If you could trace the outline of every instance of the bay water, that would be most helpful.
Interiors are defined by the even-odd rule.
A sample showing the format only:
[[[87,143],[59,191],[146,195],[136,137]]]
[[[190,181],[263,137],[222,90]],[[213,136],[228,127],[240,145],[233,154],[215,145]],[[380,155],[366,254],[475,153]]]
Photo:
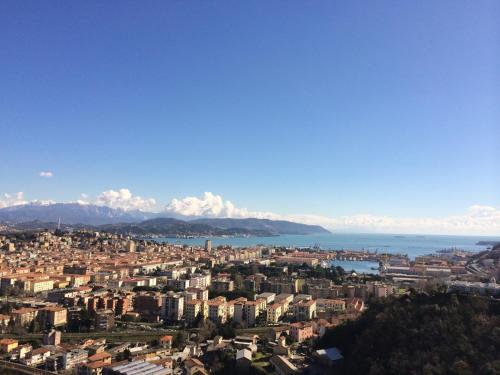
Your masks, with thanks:
[[[248,247],[260,245],[269,246],[302,247],[315,247],[324,250],[355,250],[360,251],[367,250],[373,252],[407,254],[412,260],[417,256],[434,253],[439,250],[450,249],[458,249],[477,252],[487,249],[489,245],[478,245],[479,241],[500,241],[500,237],[484,236],[425,235],[375,234],[339,233],[329,233],[327,234],[297,235],[285,235],[265,237],[211,237],[189,238],[156,238],[157,241],[175,244],[182,244],[203,246],[206,239],[211,239],[212,246],[225,245],[231,245],[235,247]],[[348,271],[353,269],[359,272],[377,272],[372,269],[378,266],[375,262],[334,261],[334,265],[339,265]]]

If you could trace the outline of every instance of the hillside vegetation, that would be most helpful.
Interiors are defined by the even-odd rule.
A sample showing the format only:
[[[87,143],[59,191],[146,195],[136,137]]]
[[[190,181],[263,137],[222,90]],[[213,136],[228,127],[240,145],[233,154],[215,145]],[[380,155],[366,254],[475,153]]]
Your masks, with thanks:
[[[500,374],[500,303],[487,298],[437,293],[432,295],[421,294],[405,296],[397,299],[376,302],[358,319],[329,330],[317,345],[322,348],[336,346],[341,349],[345,359],[343,363],[334,373],[343,374],[482,374]]]

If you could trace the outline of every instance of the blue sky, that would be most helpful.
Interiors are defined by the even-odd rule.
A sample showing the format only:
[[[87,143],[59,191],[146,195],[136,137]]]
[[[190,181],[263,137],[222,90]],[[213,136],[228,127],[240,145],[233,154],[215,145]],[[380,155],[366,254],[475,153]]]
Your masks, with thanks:
[[[495,1],[350,2],[344,1],[256,1],[252,2],[152,1],[67,2],[3,1],[0,5],[0,194],[22,192],[27,199],[76,200],[82,192],[95,199],[102,191],[127,188],[134,194],[166,204],[172,199],[212,192],[251,210],[287,214],[311,214],[332,217],[363,214],[417,218],[461,216],[472,204],[500,208],[500,3]],[[41,170],[53,172],[51,179],[38,176]]]

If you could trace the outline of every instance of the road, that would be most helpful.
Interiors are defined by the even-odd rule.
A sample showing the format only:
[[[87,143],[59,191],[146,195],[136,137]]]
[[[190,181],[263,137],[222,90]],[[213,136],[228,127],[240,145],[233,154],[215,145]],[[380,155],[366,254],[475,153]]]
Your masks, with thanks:
[[[78,341],[85,339],[91,339],[106,338],[107,342],[147,341],[151,341],[165,335],[174,335],[180,330],[170,330],[166,329],[156,330],[154,329],[150,331],[134,330],[108,332],[104,331],[98,332],[68,333],[62,333],[62,340],[66,342]],[[41,340],[44,334],[40,333],[27,333],[18,335],[12,334],[5,334],[1,336],[4,338],[12,338],[20,340],[20,341]],[[251,328],[237,329],[236,331],[237,335],[254,334],[262,334],[267,331],[270,327],[255,327]],[[199,329],[185,329],[184,332],[197,332]]]

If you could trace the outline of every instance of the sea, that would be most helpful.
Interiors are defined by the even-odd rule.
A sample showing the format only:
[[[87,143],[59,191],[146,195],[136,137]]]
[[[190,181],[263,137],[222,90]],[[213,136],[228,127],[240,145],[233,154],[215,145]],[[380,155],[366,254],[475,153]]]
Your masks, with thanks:
[[[488,236],[422,235],[380,234],[329,233],[325,234],[297,235],[285,235],[265,237],[213,237],[191,238],[156,238],[157,241],[175,244],[197,245],[202,246],[207,238],[212,241],[212,246],[225,245],[230,245],[234,247],[248,247],[260,245],[269,246],[304,247],[315,247],[324,250],[352,250],[391,253],[407,254],[411,260],[417,256],[435,253],[439,250],[450,249],[457,249],[475,252],[486,250],[489,246],[478,245],[478,241],[495,241],[500,242],[500,235],[496,237]],[[348,270],[353,270],[357,272],[376,273],[372,268],[377,268],[378,264],[373,262],[345,261],[334,261],[332,265],[339,265]]]

